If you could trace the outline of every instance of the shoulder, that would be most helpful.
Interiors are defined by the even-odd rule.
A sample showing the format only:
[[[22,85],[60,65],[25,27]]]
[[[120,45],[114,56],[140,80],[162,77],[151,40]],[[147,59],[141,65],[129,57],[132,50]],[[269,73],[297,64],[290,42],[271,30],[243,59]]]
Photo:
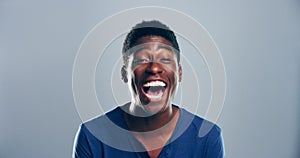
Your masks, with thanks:
[[[102,126],[113,123],[119,125],[123,117],[122,118],[123,113],[122,109],[119,107],[117,107],[112,110],[102,115],[98,116],[83,123],[83,126],[93,127],[94,126]]]
[[[81,124],[79,127],[77,134],[77,137],[81,137],[86,139],[89,140],[93,140],[94,143],[97,140],[106,140],[103,138],[105,138],[113,133],[115,133],[111,131],[117,130],[119,126],[124,126],[122,122],[122,118],[121,116],[123,111],[119,108],[121,107],[116,107],[116,108],[110,111],[103,115],[98,116]]]
[[[122,110],[118,107],[116,107],[116,108],[106,113],[107,114],[100,115],[85,122],[81,124],[80,125],[78,130],[78,134],[79,133],[86,136],[87,137],[91,137],[95,136],[94,132],[96,133],[100,131],[104,131],[105,127],[108,125],[113,124],[113,122],[121,122],[116,120],[116,119],[120,119],[120,116],[119,116]],[[113,120],[115,121],[112,121]]]
[[[181,113],[182,117],[182,119],[186,122],[190,120],[190,127],[188,127],[193,129],[193,130],[198,132],[198,136],[199,138],[212,137],[216,137],[220,136],[222,131],[220,127],[220,126],[197,115],[193,114],[190,112],[182,108],[180,108]]]
[[[196,152],[197,150],[196,155],[200,155],[209,158],[223,158],[225,157],[225,153],[222,135],[222,131],[220,127],[216,124],[201,117],[193,114],[183,109],[181,109],[184,118],[187,120],[186,118],[192,118],[189,126],[185,133],[187,133],[194,136],[193,137],[196,145],[197,146],[195,150]]]

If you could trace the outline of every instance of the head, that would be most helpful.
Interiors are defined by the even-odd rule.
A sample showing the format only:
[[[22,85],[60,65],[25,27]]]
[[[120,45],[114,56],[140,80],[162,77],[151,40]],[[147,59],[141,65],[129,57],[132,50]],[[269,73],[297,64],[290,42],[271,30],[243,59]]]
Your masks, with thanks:
[[[148,115],[152,115],[163,112],[171,107],[171,102],[176,92],[178,84],[181,80],[182,76],[182,69],[180,63],[179,47],[174,32],[165,25],[158,21],[143,21],[132,28],[132,30],[128,33],[124,42],[123,49],[122,51],[124,64],[121,71],[122,78],[125,83],[128,83],[132,98],[132,105],[137,111],[141,112],[143,116]]]

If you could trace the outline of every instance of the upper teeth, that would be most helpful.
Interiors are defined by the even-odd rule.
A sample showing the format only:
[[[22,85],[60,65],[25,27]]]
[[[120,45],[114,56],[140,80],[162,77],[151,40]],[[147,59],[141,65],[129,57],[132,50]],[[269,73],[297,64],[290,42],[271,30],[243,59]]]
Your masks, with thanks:
[[[143,85],[144,87],[157,86],[166,86],[166,84],[164,82],[160,81],[150,81],[152,82],[148,82]]]

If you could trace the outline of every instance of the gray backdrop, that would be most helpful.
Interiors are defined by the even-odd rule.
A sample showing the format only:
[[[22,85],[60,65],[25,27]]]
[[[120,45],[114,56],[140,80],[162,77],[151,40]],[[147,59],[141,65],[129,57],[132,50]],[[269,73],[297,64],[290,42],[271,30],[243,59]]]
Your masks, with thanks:
[[[296,158],[300,156],[299,150],[300,146],[300,98],[300,51],[300,2],[296,0],[229,0],[225,1],[209,0],[180,1],[168,0],[145,0],[99,1],[93,0],[85,1],[81,0],[69,1],[54,0],[50,1],[32,0],[0,0],[0,126],[0,158],[36,158],[71,157],[74,136],[81,121],[77,113],[72,96],[72,66],[78,48],[81,42],[90,29],[106,17],[122,10],[138,6],[155,5],[170,7],[189,14],[202,24],[210,33],[220,49],[225,64],[227,75],[227,94],[223,111],[217,123],[222,127],[225,142],[226,154],[228,158],[264,158],[268,157],[277,158]]]

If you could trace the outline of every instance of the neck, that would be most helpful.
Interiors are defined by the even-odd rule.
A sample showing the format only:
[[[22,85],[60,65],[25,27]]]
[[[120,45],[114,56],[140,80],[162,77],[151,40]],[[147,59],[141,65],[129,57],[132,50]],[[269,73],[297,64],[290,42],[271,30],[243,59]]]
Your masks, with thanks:
[[[145,117],[138,116],[132,115],[128,113],[125,114],[125,118],[130,130],[138,132],[143,132],[152,131],[160,128],[165,126],[166,127],[176,120],[175,117],[178,112],[178,108],[174,106],[170,105],[163,111],[153,115]],[[139,111],[138,108],[134,108],[137,109],[132,113],[134,114]],[[130,110],[129,110],[129,111],[133,112]]]

